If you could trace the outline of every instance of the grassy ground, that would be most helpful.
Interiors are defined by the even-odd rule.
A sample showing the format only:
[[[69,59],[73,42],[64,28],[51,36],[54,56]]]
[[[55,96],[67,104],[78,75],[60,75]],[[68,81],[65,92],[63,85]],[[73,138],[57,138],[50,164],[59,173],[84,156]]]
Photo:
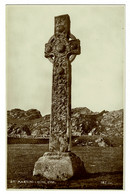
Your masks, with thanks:
[[[62,188],[71,189],[86,189],[84,188],[91,189],[122,189],[123,185],[123,174],[122,176],[123,168],[123,152],[122,147],[108,147],[104,148],[100,147],[82,146],[76,146],[72,148],[72,151],[78,155],[84,163],[87,172],[87,177],[81,180],[80,177],[76,180],[72,179],[64,182],[60,182],[48,181],[44,179],[38,178],[32,176],[34,165],[38,158],[42,156],[44,152],[48,151],[48,144],[8,144],[7,165],[7,188],[35,188],[39,189],[44,188],[52,188],[54,189],[59,188],[64,189]]]
[[[75,145],[89,145],[93,147],[99,147],[97,140],[101,138],[101,135],[94,135],[90,136],[86,135],[84,135],[77,137],[73,137],[72,142],[73,147]],[[106,146],[113,147],[123,147],[123,137],[115,136],[102,136],[102,140],[103,140],[105,144],[105,148]]]

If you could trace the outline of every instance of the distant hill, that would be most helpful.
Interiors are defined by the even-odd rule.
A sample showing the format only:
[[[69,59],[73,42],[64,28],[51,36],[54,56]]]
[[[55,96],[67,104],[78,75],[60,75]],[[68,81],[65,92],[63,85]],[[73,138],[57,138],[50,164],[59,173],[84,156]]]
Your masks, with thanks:
[[[86,135],[91,136],[97,135],[104,136],[123,137],[123,109],[109,112],[110,111],[105,111],[105,110],[99,113],[97,112],[93,112],[87,108],[86,107],[82,107],[80,108],[76,108],[72,109],[71,119],[72,135],[73,136],[82,136]],[[28,138],[32,137],[33,138],[47,138],[49,137],[50,125],[50,115],[48,115],[42,116],[40,112],[36,109],[31,109],[26,111],[19,109],[13,109],[9,111],[7,111],[7,131],[8,137]]]

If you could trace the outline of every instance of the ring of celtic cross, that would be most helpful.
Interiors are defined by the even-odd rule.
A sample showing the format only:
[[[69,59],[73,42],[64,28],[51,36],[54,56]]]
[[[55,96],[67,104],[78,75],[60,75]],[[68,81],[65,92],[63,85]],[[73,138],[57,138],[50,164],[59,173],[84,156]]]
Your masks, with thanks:
[[[77,40],[75,36],[70,33],[69,35],[69,39],[74,40],[74,41],[70,46],[69,40],[66,38],[59,37],[59,38],[54,35],[51,37],[46,45],[45,50],[45,55],[49,60],[52,64],[53,62],[54,64],[55,56],[61,56],[59,57],[66,56],[67,56],[70,62],[71,62],[75,59],[76,55],[77,54],[71,54],[71,50],[76,49],[77,49],[77,44],[75,42]]]

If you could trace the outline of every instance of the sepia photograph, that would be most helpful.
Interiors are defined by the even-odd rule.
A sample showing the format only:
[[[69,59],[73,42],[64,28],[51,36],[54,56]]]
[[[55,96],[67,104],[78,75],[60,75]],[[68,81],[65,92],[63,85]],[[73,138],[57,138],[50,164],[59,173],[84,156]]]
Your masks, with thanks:
[[[94,189],[99,190],[124,190],[124,120],[125,96],[125,5],[121,4],[91,5],[37,5],[12,5],[6,4],[6,98],[7,130],[6,134],[7,144],[7,175],[6,179],[7,183],[7,189],[75,189],[90,190]]]

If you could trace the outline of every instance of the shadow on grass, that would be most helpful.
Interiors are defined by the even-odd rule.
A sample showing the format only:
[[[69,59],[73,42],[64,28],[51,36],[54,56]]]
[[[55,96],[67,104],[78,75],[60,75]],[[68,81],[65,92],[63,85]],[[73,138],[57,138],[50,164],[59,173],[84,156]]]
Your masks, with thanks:
[[[123,189],[123,173],[119,171],[115,171],[117,172],[111,172],[93,173],[86,173],[86,176],[74,177],[66,181],[52,181],[42,177],[39,175],[30,177],[30,179],[25,181],[26,180],[21,181],[15,180],[16,181],[12,183],[8,180],[7,188],[16,189]]]

